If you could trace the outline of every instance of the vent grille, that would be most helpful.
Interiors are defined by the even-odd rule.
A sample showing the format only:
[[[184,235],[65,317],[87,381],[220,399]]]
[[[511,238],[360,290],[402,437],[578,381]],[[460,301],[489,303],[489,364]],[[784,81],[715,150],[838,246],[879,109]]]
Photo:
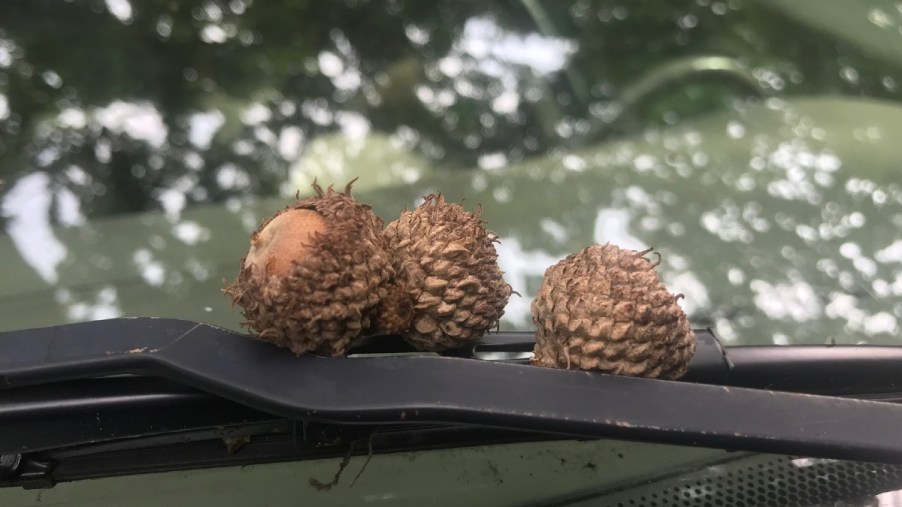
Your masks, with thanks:
[[[604,496],[603,505],[618,507],[747,507],[770,506],[815,506],[876,505],[875,496],[888,491],[902,490],[902,466],[873,463],[815,459],[769,455],[758,455],[707,467],[692,473],[647,482]],[[597,497],[584,505],[600,505]]]

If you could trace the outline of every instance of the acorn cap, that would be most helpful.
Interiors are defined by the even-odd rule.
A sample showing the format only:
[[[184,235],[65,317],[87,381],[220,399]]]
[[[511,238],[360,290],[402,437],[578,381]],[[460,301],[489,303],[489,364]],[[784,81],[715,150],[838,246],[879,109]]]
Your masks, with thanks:
[[[684,376],[696,348],[695,337],[684,312],[677,303],[678,297],[668,292],[655,270],[660,260],[653,262],[644,257],[651,249],[640,252],[622,249],[612,244],[591,246],[578,253],[570,255],[547,269],[536,297],[531,306],[534,323],[537,329],[533,365],[569,369],[593,370],[620,375],[674,379]]]
[[[391,255],[382,232],[383,222],[369,207],[356,201],[351,195],[352,181],[343,192],[335,192],[331,186],[325,191],[314,182],[315,195],[295,202],[263,221],[257,231],[252,234],[250,251],[241,261],[239,276],[223,290],[242,308],[246,321],[241,323],[258,334],[258,338],[289,349],[298,355],[308,353],[337,356],[344,355],[353,339],[364,334],[392,333],[407,328],[411,319],[411,304],[405,299],[391,300],[406,291],[398,286]]]
[[[479,339],[488,330],[497,326],[511,293],[511,287],[505,283],[497,262],[497,253],[494,247],[497,237],[485,229],[482,221],[479,217],[481,210],[471,214],[458,204],[447,203],[441,195],[430,194],[415,211],[405,211],[385,228],[385,234],[397,256],[396,264],[398,273],[404,280],[414,307],[411,329],[402,334],[407,341],[418,349],[433,351],[459,347]]]

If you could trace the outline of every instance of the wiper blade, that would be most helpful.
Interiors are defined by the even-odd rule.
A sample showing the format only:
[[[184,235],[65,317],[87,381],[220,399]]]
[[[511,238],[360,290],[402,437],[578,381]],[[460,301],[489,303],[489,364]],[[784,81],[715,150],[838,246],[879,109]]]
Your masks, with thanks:
[[[699,352],[685,381],[666,381],[540,368],[521,364],[429,355],[367,357],[368,351],[379,351],[378,337],[360,345],[352,358],[296,357],[286,351],[237,333],[196,322],[134,317],[37,329],[0,333],[0,431],[5,431],[3,420],[11,415],[9,400],[18,389],[79,379],[128,374],[162,377],[262,412],[290,419],[346,425],[404,424],[414,422],[460,424],[585,438],[606,437],[844,459],[858,459],[902,463],[902,441],[894,436],[902,415],[902,406],[890,403],[723,385],[743,363],[731,349],[723,350],[712,333],[699,330]],[[481,347],[528,346],[528,333],[501,333],[484,340]],[[888,348],[872,359],[881,365],[895,364],[895,371],[901,371],[898,350]],[[864,358],[851,357],[849,364],[863,364]],[[738,348],[738,357],[754,349]],[[836,347],[835,361],[844,350]],[[479,351],[456,351],[465,356]]]
[[[115,378],[72,380],[61,383],[38,385],[0,391],[0,454],[29,453],[126,439],[159,438],[188,439],[187,433],[217,428],[224,438],[230,434],[227,428],[274,420],[278,417],[168,380],[149,377],[126,376]]]

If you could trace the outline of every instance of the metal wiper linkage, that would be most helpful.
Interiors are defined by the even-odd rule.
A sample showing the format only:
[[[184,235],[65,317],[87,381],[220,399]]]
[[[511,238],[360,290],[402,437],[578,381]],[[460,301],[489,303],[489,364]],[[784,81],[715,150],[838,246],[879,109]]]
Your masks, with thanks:
[[[371,337],[356,344],[347,358],[302,357],[235,332],[192,321],[152,318],[124,318],[0,333],[0,455],[41,448],[41,443],[16,432],[27,426],[27,393],[39,386],[55,386],[56,397],[75,382],[82,386],[120,375],[121,384],[133,386],[137,378],[160,378],[180,388],[169,394],[187,404],[219,399],[230,406],[305,424],[421,426],[426,423],[522,432],[552,438],[612,438],[828,458],[902,463],[902,439],[897,432],[902,416],[902,389],[902,347],[722,347],[712,330],[696,330],[698,346],[687,376],[677,382],[534,367],[522,359],[534,346],[531,332],[503,332],[490,335],[473,347],[444,354],[414,354],[398,337]],[[74,412],[93,395],[82,388],[71,396]],[[66,437],[41,431],[54,447],[66,444]],[[109,382],[102,384],[109,407],[117,406]],[[153,405],[152,391],[130,402]],[[32,418],[29,425],[53,424]],[[479,358],[506,357],[499,362]]]

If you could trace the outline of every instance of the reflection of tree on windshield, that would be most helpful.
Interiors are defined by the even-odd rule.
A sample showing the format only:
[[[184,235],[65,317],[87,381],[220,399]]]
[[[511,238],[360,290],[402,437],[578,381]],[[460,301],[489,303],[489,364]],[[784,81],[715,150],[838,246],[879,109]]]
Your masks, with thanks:
[[[180,202],[219,201],[232,194],[273,194],[284,181],[297,145],[341,126],[341,111],[362,113],[369,128],[396,135],[401,127],[413,129],[405,141],[436,165],[496,167],[567,142],[617,109],[623,86],[648,69],[679,56],[702,53],[730,55],[752,68],[767,87],[787,92],[849,91],[886,94],[885,81],[865,59],[835,54],[834,46],[812,36],[807,44],[751,2],[690,2],[683,6],[623,5],[608,1],[563,3],[513,2],[435,6],[417,3],[311,2],[199,2],[180,4],[119,0],[69,2],[3,2],[0,19],[15,20],[0,27],[0,88],[5,100],[0,108],[4,147],[0,169],[7,190],[32,167],[51,174],[54,188],[69,188],[89,215],[176,206]],[[722,107],[737,95],[714,82],[689,83],[634,112],[640,117],[623,122],[674,122],[695,110]],[[856,68],[853,81],[841,69]]]

